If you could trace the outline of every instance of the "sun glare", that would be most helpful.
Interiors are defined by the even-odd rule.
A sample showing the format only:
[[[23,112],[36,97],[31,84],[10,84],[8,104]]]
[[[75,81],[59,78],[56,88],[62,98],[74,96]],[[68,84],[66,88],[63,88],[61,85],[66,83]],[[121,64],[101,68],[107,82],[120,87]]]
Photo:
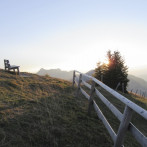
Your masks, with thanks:
[[[109,63],[110,62],[106,59],[102,61],[102,64],[108,65]]]
[[[107,60],[104,62],[107,66],[109,63],[109,61]]]

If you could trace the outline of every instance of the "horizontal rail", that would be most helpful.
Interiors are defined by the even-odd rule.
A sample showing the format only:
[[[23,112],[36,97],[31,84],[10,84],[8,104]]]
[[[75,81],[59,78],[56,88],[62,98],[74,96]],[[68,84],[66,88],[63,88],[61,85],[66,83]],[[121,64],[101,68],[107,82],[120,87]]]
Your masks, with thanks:
[[[80,89],[83,95],[84,95],[89,101],[90,97],[80,86]]]
[[[147,119],[147,111],[131,101],[126,98],[117,92],[107,86],[101,82],[94,78],[93,77],[93,81],[94,81],[110,93],[118,99],[128,106],[136,112],[146,119]]]
[[[96,94],[103,102],[111,111],[121,122],[122,119],[122,113],[112,104],[96,89],[95,90]],[[147,145],[147,138],[133,125],[130,121],[129,128],[130,129],[128,129],[131,133],[142,146],[146,147]]]
[[[135,138],[143,147],[147,147],[147,137],[143,136],[145,135],[143,134],[130,122],[129,127],[128,129]]]
[[[96,94],[102,101],[111,111],[120,121],[121,122],[123,115],[118,109],[103,96],[98,89],[95,88],[95,92]],[[147,137],[142,134],[142,132],[141,132],[130,122],[129,124],[128,131],[132,132],[131,133],[138,142],[144,147],[146,147],[147,145]],[[99,118],[103,121],[105,121],[105,124],[104,124],[107,129],[106,125],[107,126],[111,128],[108,130],[109,134],[113,136],[113,142],[115,137],[116,140],[116,138],[115,133],[109,124],[109,122],[107,125],[107,121],[105,117],[102,113],[100,109],[98,109],[98,107],[94,101],[94,106],[93,104],[95,111],[96,109],[97,115],[100,113],[99,117],[100,116],[102,118]],[[112,94],[112,95],[116,97],[116,95],[114,95],[116,94],[120,95],[120,94],[110,88],[101,82],[94,78],[90,76],[84,74],[84,76],[89,78],[90,79],[91,79],[102,87],[107,91]],[[80,90],[85,97],[86,97],[89,101],[90,97],[80,86]],[[84,80],[83,78],[82,82],[84,85],[90,89],[91,89],[92,86],[88,83],[84,81]],[[136,105],[136,104],[130,101],[126,98],[121,95],[122,97],[120,97],[124,100],[120,100],[127,105],[126,102],[124,102],[126,99],[128,103],[129,102],[130,102]],[[78,85],[79,78],[76,75],[75,78],[75,83]],[[135,108],[131,108],[135,111],[134,109],[135,109],[136,106],[132,106]],[[83,75],[82,73],[78,72],[78,73]],[[114,94],[111,92],[115,92],[116,93]],[[100,110],[99,113],[98,114],[98,110]],[[139,109],[141,108],[138,105]]]
[[[122,113],[110,102],[96,89],[95,90],[96,94],[102,101],[111,111],[121,122],[122,119]]]
[[[91,85],[86,82],[83,80],[82,81],[82,82],[84,85],[90,89],[91,89]]]
[[[80,74],[82,74],[82,73],[76,70],[74,71]]]
[[[98,106],[94,100],[93,101],[93,105],[96,112],[99,118],[99,120],[100,118],[108,131],[113,141],[115,142],[116,138],[116,134],[113,130],[109,123],[103,114]]]
[[[141,107],[129,100],[114,90],[110,88],[100,81],[93,77],[88,75],[84,74],[84,76],[88,77],[88,78],[93,80],[94,82],[98,84],[103,88],[114,96],[126,105],[128,106],[136,112],[146,119],[147,119],[147,111]],[[74,72],[77,72],[83,75],[83,74],[77,71]]]

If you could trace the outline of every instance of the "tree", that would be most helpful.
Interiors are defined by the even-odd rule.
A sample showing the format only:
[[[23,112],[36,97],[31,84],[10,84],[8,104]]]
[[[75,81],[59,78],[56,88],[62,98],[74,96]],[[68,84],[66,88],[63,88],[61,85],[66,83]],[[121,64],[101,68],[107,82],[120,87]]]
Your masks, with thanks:
[[[128,75],[128,68],[125,64],[125,62],[121,55],[119,51],[114,51],[114,53],[111,53],[110,49],[107,53],[107,59],[109,63],[107,64],[99,62],[97,64],[97,68],[95,70],[95,77],[100,80],[101,80],[102,75],[103,77],[103,82],[110,87],[114,89],[117,87],[118,83],[120,83],[120,87],[119,85],[118,90],[122,90],[122,85],[124,85],[124,92],[127,92],[127,86],[129,81],[127,77]]]

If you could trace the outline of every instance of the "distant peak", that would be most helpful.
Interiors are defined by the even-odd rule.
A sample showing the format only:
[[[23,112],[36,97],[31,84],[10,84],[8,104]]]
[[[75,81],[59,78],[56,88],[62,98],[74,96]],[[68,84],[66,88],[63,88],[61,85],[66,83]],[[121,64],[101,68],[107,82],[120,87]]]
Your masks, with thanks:
[[[58,69],[54,69],[60,71],[62,70],[60,68],[56,68]]]
[[[42,68],[37,72],[44,72],[45,70],[46,69]]]

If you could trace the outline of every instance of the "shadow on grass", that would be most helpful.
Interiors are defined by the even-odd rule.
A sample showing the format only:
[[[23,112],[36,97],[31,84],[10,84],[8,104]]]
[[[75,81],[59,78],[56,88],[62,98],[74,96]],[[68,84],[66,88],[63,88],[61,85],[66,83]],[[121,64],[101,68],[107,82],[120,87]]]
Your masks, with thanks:
[[[64,94],[58,93],[48,97],[35,99],[34,101],[28,101],[19,111],[19,107],[16,111],[18,111],[12,115],[14,116],[6,118],[9,112],[5,113],[0,121],[0,146],[71,146],[75,147],[79,146],[86,147],[92,146],[92,147],[96,146],[107,147],[112,146],[112,142],[109,136],[101,122],[97,117],[94,112],[90,118],[87,114],[88,103],[86,99],[81,96],[78,98],[74,98],[72,93],[68,93]],[[21,111],[21,113],[18,112]]]

